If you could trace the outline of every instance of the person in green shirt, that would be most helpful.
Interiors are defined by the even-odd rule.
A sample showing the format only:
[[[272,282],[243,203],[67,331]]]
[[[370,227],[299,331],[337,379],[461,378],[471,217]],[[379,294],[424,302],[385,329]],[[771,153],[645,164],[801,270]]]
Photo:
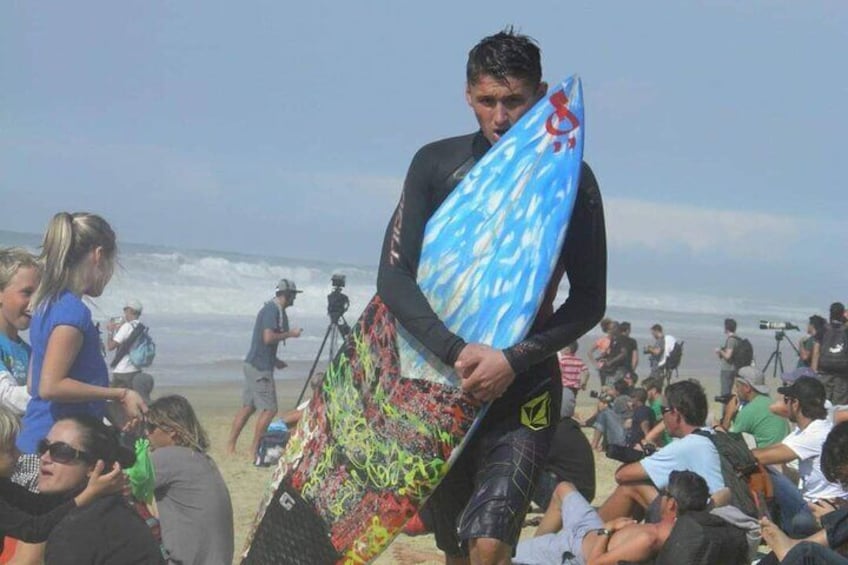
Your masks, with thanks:
[[[738,411],[730,427],[729,432],[748,433],[754,437],[757,449],[780,443],[788,435],[789,429],[787,420],[772,413],[769,409],[772,401],[769,395],[769,387],[765,383],[764,373],[751,366],[740,368],[735,384],[737,397],[742,405]]]

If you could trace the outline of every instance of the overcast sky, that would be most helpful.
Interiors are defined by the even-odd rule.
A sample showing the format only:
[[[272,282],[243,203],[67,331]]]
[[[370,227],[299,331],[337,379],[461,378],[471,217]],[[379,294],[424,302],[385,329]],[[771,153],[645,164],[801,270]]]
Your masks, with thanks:
[[[124,241],[373,264],[411,156],[424,143],[477,128],[463,97],[466,52],[481,38],[511,23],[541,43],[545,77],[552,82],[578,72],[584,80],[587,131],[585,156],[596,172],[605,198],[610,246],[610,285],[618,288],[681,289],[825,305],[836,298],[847,299],[845,153],[848,88],[848,4],[844,2],[527,2],[370,2],[180,2],[5,2],[0,5],[0,193],[3,229],[39,233],[56,210],[91,210],[104,214]]]

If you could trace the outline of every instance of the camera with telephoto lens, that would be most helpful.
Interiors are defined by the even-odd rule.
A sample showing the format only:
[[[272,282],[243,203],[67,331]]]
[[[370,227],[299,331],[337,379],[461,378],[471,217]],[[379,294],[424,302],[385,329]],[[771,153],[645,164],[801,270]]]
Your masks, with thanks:
[[[714,401],[719,403],[722,404],[727,404],[733,399],[735,395],[733,394],[728,393],[728,394],[716,396],[714,397]]]
[[[608,445],[605,451],[606,457],[623,463],[632,463],[640,460],[655,453],[657,449],[655,445],[651,443],[644,443],[641,450],[629,446],[612,444]]]
[[[775,322],[763,320],[760,320],[759,325],[759,329],[764,330],[800,330],[800,328],[792,323],[787,321],[781,322]]]
[[[648,355],[652,354],[651,347],[649,346],[644,346],[642,350],[642,353]]]

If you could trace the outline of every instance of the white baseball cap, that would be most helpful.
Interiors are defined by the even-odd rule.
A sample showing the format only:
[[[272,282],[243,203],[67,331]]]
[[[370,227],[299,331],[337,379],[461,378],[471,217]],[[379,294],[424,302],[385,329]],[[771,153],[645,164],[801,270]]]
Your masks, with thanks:
[[[135,299],[128,299],[125,303],[124,308],[128,308],[136,312],[141,313],[143,309],[143,305],[139,300]]]

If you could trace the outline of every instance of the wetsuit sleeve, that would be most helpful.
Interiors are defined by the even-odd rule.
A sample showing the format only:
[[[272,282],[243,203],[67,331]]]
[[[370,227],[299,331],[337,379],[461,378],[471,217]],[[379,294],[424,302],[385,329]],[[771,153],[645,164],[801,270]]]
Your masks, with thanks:
[[[590,168],[583,164],[580,187],[568,229],[562,260],[570,285],[568,298],[541,327],[522,341],[503,351],[516,374],[520,374],[577,339],[599,322],[605,310],[606,302],[606,281],[607,259],[605,229],[602,200],[596,179]]]
[[[434,174],[432,161],[426,157],[426,148],[418,152],[411,163],[404,185],[403,193],[385,234],[377,281],[377,292],[403,327],[446,364],[452,366],[465,343],[460,337],[452,333],[438,317],[421,291],[416,280],[425,227],[432,213],[432,178]]]

